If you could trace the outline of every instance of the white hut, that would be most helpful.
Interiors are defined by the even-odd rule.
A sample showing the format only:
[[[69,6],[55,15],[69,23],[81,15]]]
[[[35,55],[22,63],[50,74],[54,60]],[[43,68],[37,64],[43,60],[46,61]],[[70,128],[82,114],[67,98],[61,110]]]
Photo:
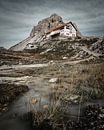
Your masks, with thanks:
[[[77,35],[77,30],[75,26],[74,26],[72,22],[67,22],[69,23],[65,23],[56,27],[51,29],[46,33],[46,37],[48,38],[57,36],[61,36],[75,38]]]

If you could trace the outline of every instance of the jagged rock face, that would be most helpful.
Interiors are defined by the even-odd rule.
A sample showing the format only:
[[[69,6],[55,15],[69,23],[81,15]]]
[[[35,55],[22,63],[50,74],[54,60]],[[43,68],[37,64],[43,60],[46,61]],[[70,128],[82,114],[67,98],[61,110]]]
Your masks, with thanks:
[[[50,28],[57,26],[64,23],[63,22],[63,21],[61,17],[56,14],[51,15],[50,17],[46,18],[41,21],[39,21],[37,26],[34,26],[30,34],[31,38],[32,37],[38,34],[40,37],[40,35],[44,35]]]
[[[49,29],[54,28],[57,26],[62,25],[64,23],[62,19],[62,17],[61,17],[56,14],[52,14],[50,17],[46,18],[41,21],[39,21],[37,26],[34,26],[31,32],[29,37],[19,43],[14,46],[10,48],[10,50],[17,51],[23,51],[26,47],[27,45],[31,43],[34,44],[40,43],[40,46],[42,41],[43,41],[44,36],[48,31]],[[76,24],[73,25],[76,27],[77,31],[77,36],[81,37],[82,36],[76,25]]]

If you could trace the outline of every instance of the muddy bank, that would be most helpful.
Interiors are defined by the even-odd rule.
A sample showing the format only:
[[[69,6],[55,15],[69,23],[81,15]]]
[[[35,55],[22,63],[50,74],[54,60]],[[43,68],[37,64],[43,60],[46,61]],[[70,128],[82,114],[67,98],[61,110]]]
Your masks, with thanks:
[[[0,112],[4,112],[8,110],[8,105],[21,94],[24,92],[28,91],[28,86],[24,85],[20,85],[19,83],[19,85],[10,83],[1,83],[0,86]]]
[[[0,130],[33,130],[31,122],[30,118],[31,120],[31,117],[29,115],[29,114],[23,116],[11,115],[10,113],[6,112],[6,113],[0,116]]]

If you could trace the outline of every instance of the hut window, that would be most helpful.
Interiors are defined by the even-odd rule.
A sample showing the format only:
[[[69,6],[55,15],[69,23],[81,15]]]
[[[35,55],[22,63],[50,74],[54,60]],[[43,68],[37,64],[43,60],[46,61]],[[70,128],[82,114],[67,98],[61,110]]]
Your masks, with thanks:
[[[52,24],[54,22],[53,18],[52,20]]]
[[[48,25],[48,28],[50,28],[51,24],[50,26],[50,22]]]

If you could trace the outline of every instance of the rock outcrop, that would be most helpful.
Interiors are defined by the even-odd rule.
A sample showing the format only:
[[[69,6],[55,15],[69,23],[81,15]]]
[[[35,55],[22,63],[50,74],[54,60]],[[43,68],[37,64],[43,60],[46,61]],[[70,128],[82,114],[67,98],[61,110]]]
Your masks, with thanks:
[[[62,19],[62,17],[61,17],[56,14],[52,14],[50,17],[46,18],[41,21],[38,22],[38,25],[33,27],[29,37],[19,43],[14,46],[10,48],[10,50],[17,51],[23,51],[29,43],[34,44],[36,44],[42,42],[44,39],[45,34],[49,31],[48,30],[54,27],[55,29],[55,27],[63,24],[64,23]],[[81,36],[80,37],[82,36],[75,23],[74,25],[77,29],[77,36]]]
[[[52,14],[50,17],[46,18],[41,21],[39,21],[37,26],[34,26],[30,34],[30,37],[34,37],[34,36],[38,35],[38,37],[43,35],[44,37],[44,35],[49,29],[59,25],[64,23],[63,22],[63,21],[61,17],[56,14]]]

